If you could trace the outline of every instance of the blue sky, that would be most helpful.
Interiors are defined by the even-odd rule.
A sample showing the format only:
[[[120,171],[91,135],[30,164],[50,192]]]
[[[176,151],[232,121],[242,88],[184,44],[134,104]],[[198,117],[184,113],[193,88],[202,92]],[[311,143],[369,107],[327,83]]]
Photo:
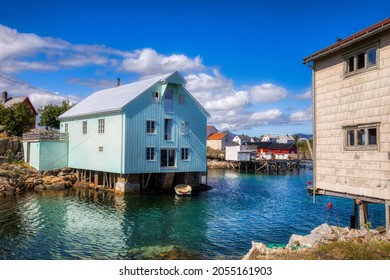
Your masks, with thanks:
[[[177,70],[188,80],[187,88],[211,114],[210,123],[221,129],[228,129],[236,133],[246,133],[252,136],[259,136],[266,133],[312,133],[311,70],[301,63],[303,58],[335,42],[336,37],[343,38],[382,20],[390,16],[390,1],[298,1],[247,1],[217,1],[213,0],[179,1],[170,0],[160,1],[97,1],[48,1],[0,0],[0,90],[6,90],[12,95],[29,95],[33,103],[37,107],[67,99],[76,102],[97,90],[115,86],[117,77],[121,78],[122,84],[144,78]],[[23,82],[55,94],[48,94],[43,91],[23,85]],[[22,82],[16,83],[8,79]]]

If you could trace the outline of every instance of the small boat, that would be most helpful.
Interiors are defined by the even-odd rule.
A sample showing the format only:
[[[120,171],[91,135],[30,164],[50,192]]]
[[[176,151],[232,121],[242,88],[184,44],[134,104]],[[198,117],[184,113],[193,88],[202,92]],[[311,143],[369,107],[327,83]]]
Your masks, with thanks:
[[[178,196],[187,196],[191,195],[192,187],[190,185],[184,184],[180,184],[176,186],[175,187],[175,191]]]

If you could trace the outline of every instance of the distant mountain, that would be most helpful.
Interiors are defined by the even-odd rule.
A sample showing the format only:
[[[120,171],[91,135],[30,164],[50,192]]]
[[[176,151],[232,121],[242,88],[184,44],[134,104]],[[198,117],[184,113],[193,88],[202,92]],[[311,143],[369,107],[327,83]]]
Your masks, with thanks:
[[[301,138],[305,138],[311,140],[309,139],[313,139],[313,134],[309,134],[297,133],[298,134],[294,134],[293,136],[297,136]]]

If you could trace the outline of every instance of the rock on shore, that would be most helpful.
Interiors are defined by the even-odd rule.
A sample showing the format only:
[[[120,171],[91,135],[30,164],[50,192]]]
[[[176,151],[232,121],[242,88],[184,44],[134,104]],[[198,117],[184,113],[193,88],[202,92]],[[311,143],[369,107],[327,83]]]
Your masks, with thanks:
[[[252,241],[252,247],[242,260],[252,260],[260,258],[264,259],[271,258],[275,255],[288,252],[305,250],[309,248],[313,248],[321,244],[327,244],[334,241],[344,241],[353,240],[360,243],[364,242],[375,241],[390,242],[390,230],[388,231],[383,227],[379,227],[376,229],[365,229],[359,230],[355,229],[343,228],[335,226],[331,226],[325,223],[312,230],[310,234],[304,236],[293,234],[285,248],[280,247],[278,248],[269,248],[264,244],[260,242],[256,242]]]
[[[208,160],[207,163],[208,168],[211,169],[238,169],[239,167],[238,163],[236,162],[230,162],[218,160]]]
[[[13,195],[17,193],[29,190],[34,190],[38,191],[45,190],[64,190],[73,186],[77,180],[71,169],[67,168],[64,168],[48,172],[41,172],[16,164],[9,164],[5,163],[0,165],[0,195]]]

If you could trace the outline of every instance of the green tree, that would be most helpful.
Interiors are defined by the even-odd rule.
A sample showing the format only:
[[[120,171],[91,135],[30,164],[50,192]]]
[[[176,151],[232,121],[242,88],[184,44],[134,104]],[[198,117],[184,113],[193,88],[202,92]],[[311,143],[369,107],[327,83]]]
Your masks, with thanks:
[[[17,103],[10,107],[6,107],[2,106],[0,108],[0,121],[3,126],[5,130],[16,136],[22,136],[23,133],[30,130],[34,123],[35,119],[29,107],[24,103]]]
[[[60,123],[57,119],[60,115],[64,113],[72,107],[67,101],[63,101],[61,105],[60,106],[52,104],[47,105],[38,109],[38,113],[41,115],[40,120],[41,121],[37,124],[40,126],[44,126],[53,128],[58,129],[60,128]]]

